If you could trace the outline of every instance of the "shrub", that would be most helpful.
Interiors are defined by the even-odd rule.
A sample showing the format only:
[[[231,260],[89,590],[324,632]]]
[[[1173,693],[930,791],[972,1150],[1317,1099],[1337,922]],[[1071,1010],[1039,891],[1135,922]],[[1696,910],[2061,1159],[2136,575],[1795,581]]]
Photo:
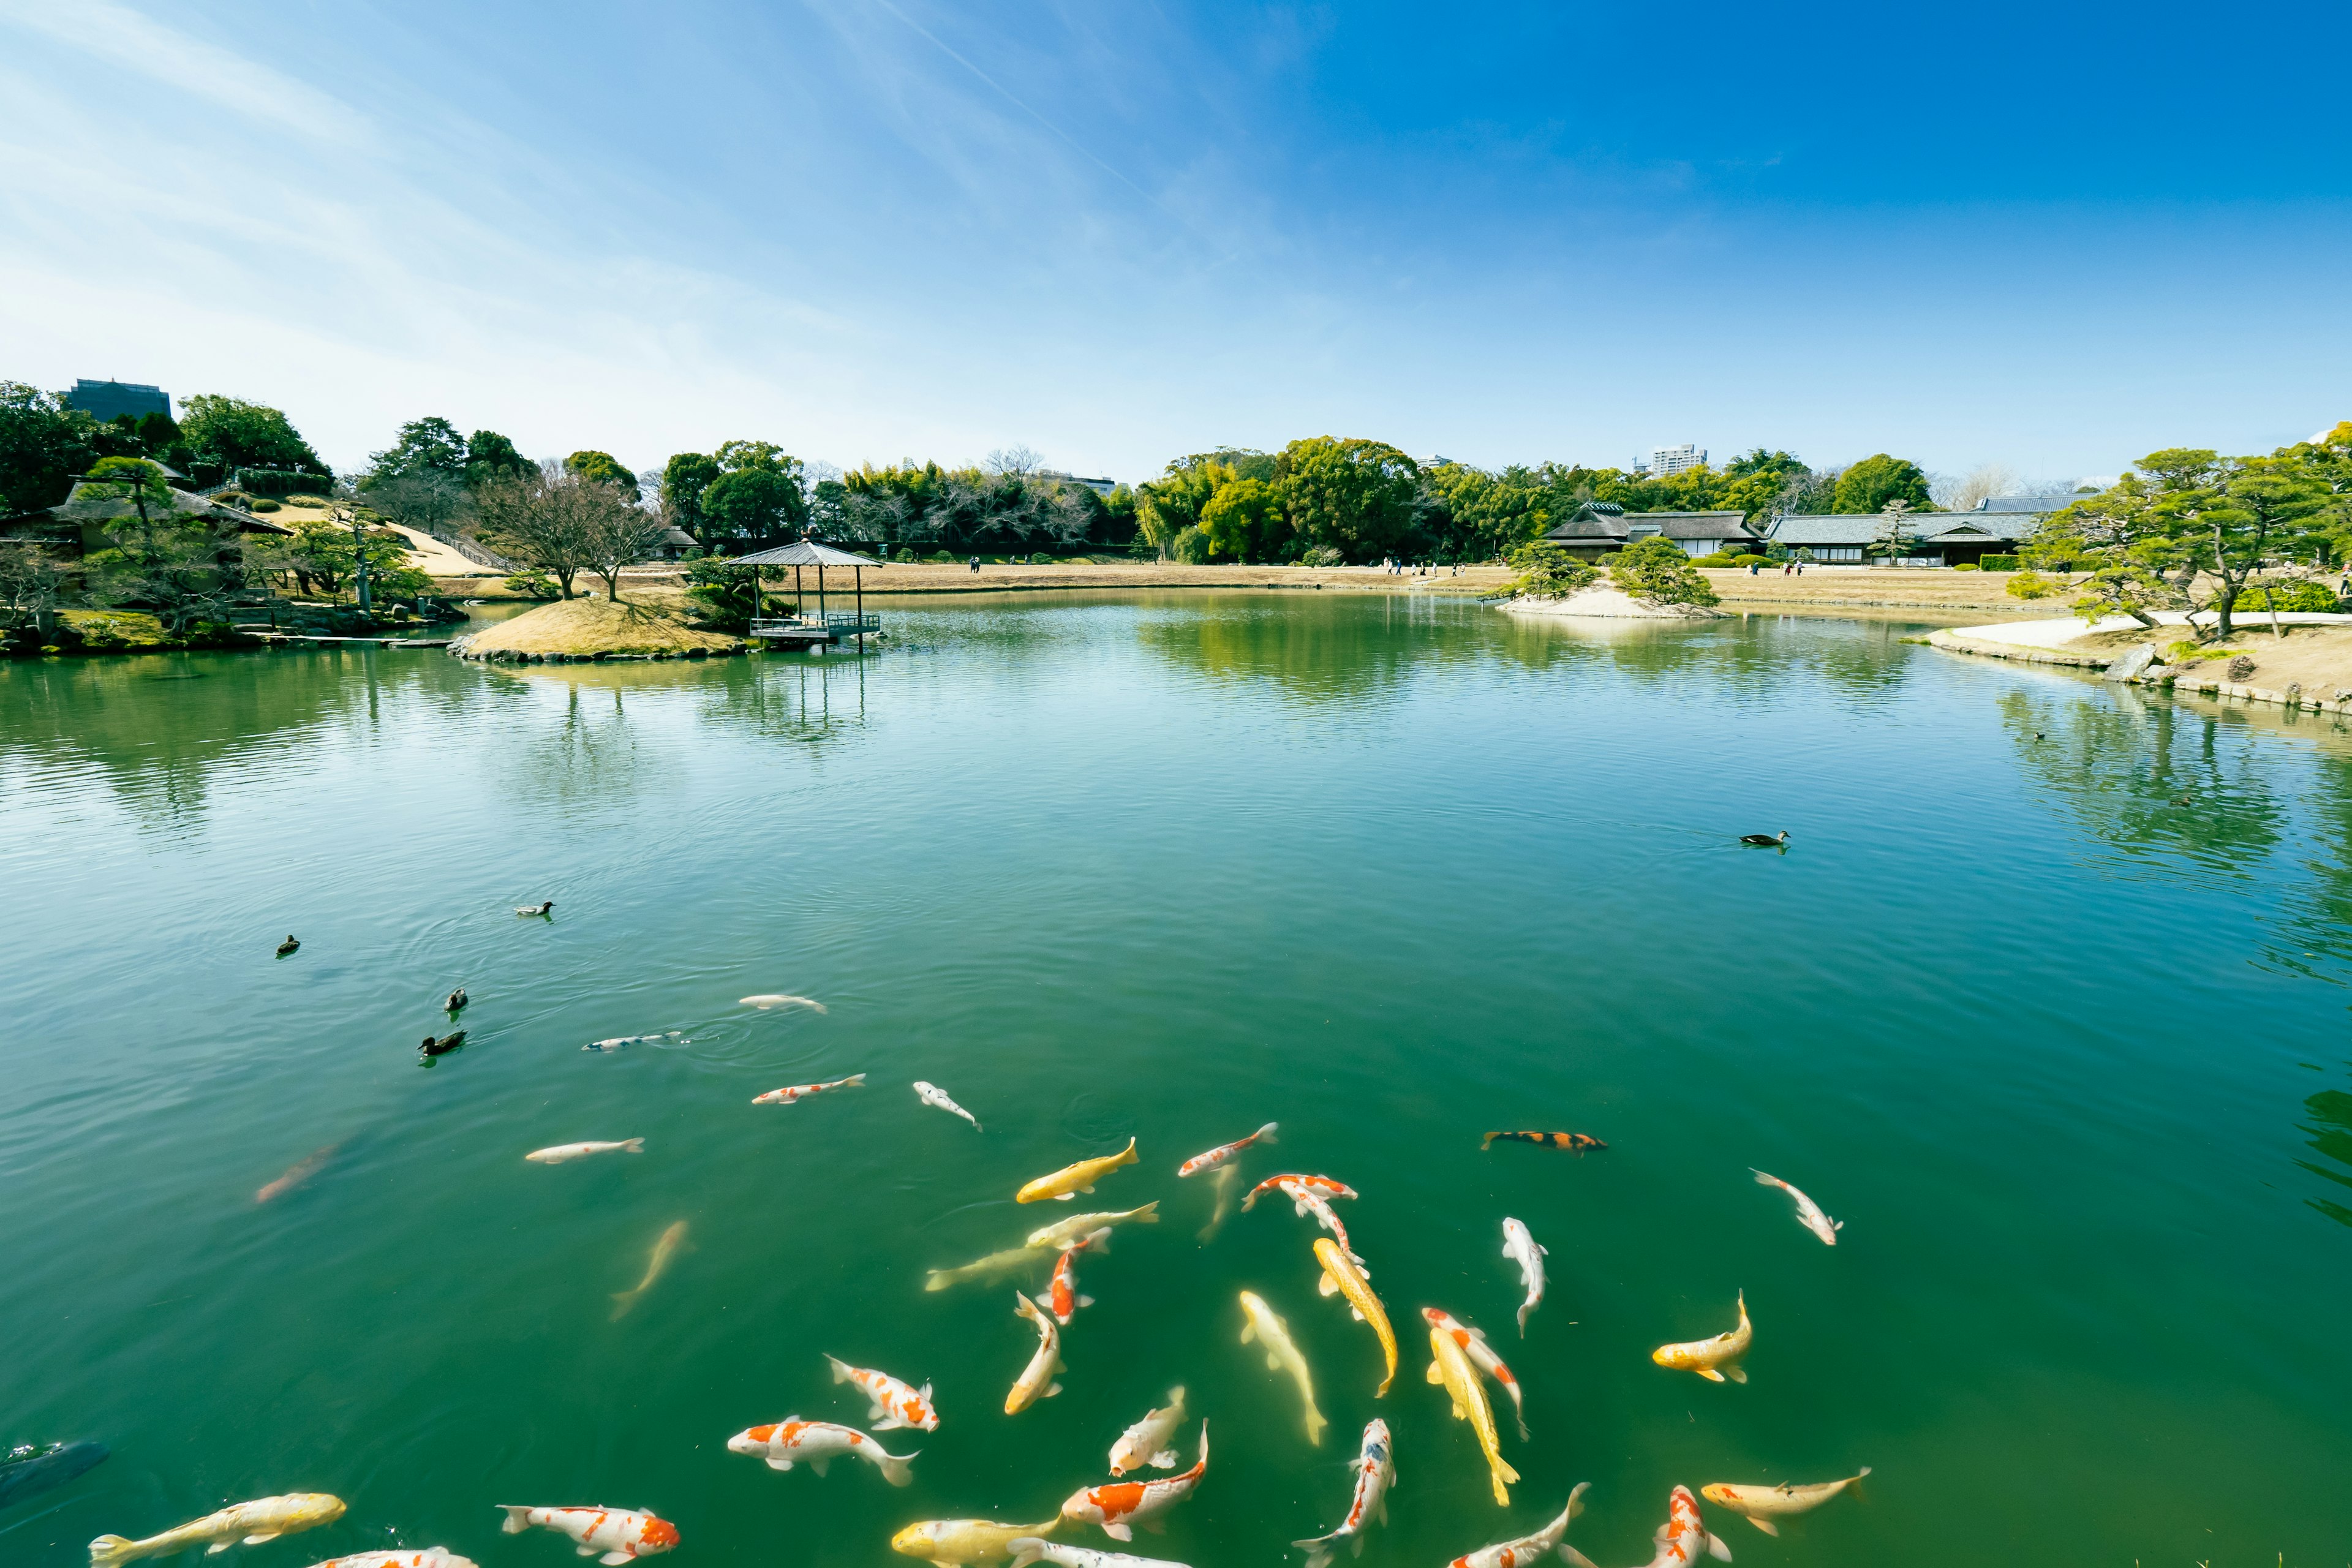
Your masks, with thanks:
[[[264,514],[281,510],[281,505],[278,500],[261,499],[251,501],[249,510],[256,514]]]
[[[1299,563],[1304,566],[1324,568],[1336,567],[1345,564],[1345,555],[1338,548],[1328,545],[1319,545],[1307,550],[1299,557]]]
[[[1750,552],[1744,552],[1732,557],[1731,565],[1743,568],[1753,565],[1760,565],[1766,563],[1767,557]]]
[[[254,498],[242,492],[232,489],[221,492],[211,498],[219,503],[240,509],[249,509],[255,504]]]
[[[1696,566],[1708,568],[1727,568],[1735,563],[1733,557],[1721,552],[1717,552],[1696,559],[1692,563]]]
[[[1949,570],[1973,572],[1983,570],[1977,563],[1953,563]]]
[[[1180,562],[1190,564],[1206,563],[1210,560],[1211,543],[1206,533],[1197,526],[1189,526],[1176,533],[1171,542],[1171,553]]]
[[[918,559],[917,553],[910,546],[902,546],[889,557],[899,563],[914,563]]]
[[[958,558],[943,549],[933,552],[929,558],[933,563],[953,563]]]
[[[1984,571],[2011,572],[2018,570],[2020,565],[2019,556],[2013,554],[1987,554],[1981,558],[1980,566]]]
[[[248,468],[236,469],[236,481],[238,488],[248,495],[281,497],[301,491],[314,491],[321,487],[321,476],[309,472]]]
[[[1040,552],[1032,553],[1028,559],[1030,564],[1053,564],[1053,557],[1045,552]]]
[[[2284,613],[2326,613],[2337,611],[2343,602],[2321,584],[2306,581],[2250,584],[2241,593],[2234,608],[2250,613],[2266,613],[2273,608]]]
[[[2061,591],[2064,584],[2031,569],[2017,571],[2008,584],[2005,591],[2011,595],[2027,600],[2034,600],[2050,596]]]
[[[527,572],[509,576],[504,581],[504,586],[510,592],[539,599],[552,600],[560,597],[560,591],[553,578],[545,573]]]

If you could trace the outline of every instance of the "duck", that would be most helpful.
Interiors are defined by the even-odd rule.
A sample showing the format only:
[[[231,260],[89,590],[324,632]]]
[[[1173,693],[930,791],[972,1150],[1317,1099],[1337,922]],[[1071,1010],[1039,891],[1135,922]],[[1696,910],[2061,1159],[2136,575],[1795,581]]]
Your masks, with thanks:
[[[424,1037],[420,1047],[421,1053],[427,1057],[435,1057],[453,1051],[464,1044],[467,1032],[464,1030],[459,1030],[437,1039],[429,1035]]]
[[[548,900],[536,906],[516,906],[513,911],[520,916],[544,916],[551,912],[553,906],[553,900]]]
[[[444,1006],[446,1012],[453,1015],[464,1009],[469,1003],[467,990],[462,986],[452,991],[445,1000]]]
[[[276,954],[280,957],[291,954],[299,948],[300,942],[295,936],[289,933],[287,937],[276,949]]]
[[[1769,835],[1753,833],[1743,835],[1740,841],[1746,845],[1764,847],[1785,847],[1790,836],[1784,829],[1777,837]]]

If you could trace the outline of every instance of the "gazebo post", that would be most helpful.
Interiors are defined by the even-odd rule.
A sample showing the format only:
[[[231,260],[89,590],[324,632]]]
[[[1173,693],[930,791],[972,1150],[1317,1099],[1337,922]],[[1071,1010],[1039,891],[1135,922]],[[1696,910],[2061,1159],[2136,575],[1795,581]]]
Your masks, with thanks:
[[[825,596],[824,583],[824,563],[821,559],[817,563],[819,581],[819,611],[818,623],[820,626],[824,626]]]
[[[862,566],[853,567],[856,596],[856,631],[855,635],[861,655],[863,649]]]

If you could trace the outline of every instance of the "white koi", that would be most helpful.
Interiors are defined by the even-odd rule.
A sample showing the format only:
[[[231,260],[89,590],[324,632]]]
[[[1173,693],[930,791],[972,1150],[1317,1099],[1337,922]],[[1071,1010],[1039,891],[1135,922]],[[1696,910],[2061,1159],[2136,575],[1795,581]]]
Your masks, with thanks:
[[[134,1541],[117,1535],[100,1535],[89,1544],[92,1568],[108,1568],[142,1558],[176,1553],[199,1543],[206,1544],[207,1555],[227,1551],[232,1544],[257,1545],[289,1534],[332,1522],[346,1512],[346,1503],[333,1495],[296,1493],[260,1499],[227,1507],[153,1537]]]
[[[822,1015],[826,1014],[828,1010],[824,1005],[813,999],[797,995],[776,994],[760,994],[740,999],[739,1005],[767,1010],[782,1007],[800,1007],[808,1009]]]
[[[754,1097],[751,1103],[789,1105],[824,1092],[865,1085],[866,1075],[861,1072],[835,1080],[781,1088]]]
[[[623,1152],[643,1153],[644,1139],[639,1137],[617,1142],[583,1142],[548,1147],[531,1152],[524,1156],[526,1161],[546,1164],[558,1164],[575,1161],[602,1153]]]
[[[1158,1224],[1157,1199],[1129,1211],[1095,1213],[1076,1215],[1031,1233],[1024,1243],[1028,1247],[1058,1251],[1067,1247],[1079,1238],[1091,1237],[1094,1233],[1123,1223]],[[1108,1237],[1088,1243],[1093,1251],[1108,1251]]]
[[[1302,1398],[1307,1436],[1311,1446],[1319,1446],[1323,1428],[1329,1424],[1316,1406],[1311,1372],[1281,1319],[1260,1296],[1244,1289],[1238,1298],[1245,1317],[1239,1342],[1246,1345],[1255,1338],[1264,1346],[1268,1371],[1287,1372],[1296,1382]]]
[[[1843,1228],[1843,1221],[1832,1222],[1808,1194],[1785,1181],[1750,1167],[1758,1184],[1780,1188],[1795,1201],[1798,1220],[1825,1245],[1836,1246],[1838,1231]]]
[[[1009,1274],[1034,1271],[1044,1259],[1045,1255],[1035,1248],[1024,1247],[992,1254],[969,1264],[950,1268],[928,1270],[925,1285],[926,1291],[940,1291],[959,1283],[975,1280],[985,1282]]]
[[[1051,1381],[1055,1373],[1065,1369],[1059,1354],[1059,1331],[1050,1316],[1026,1295],[1016,1292],[1016,1313],[1034,1323],[1040,1337],[1038,1347],[1009,1392],[1004,1406],[1006,1415],[1019,1414],[1041,1398],[1055,1396],[1063,1390],[1060,1383]]]
[[[1108,1470],[1116,1478],[1143,1468],[1172,1468],[1181,1461],[1171,1439],[1185,1418],[1185,1390],[1180,1385],[1171,1390],[1168,1405],[1152,1410],[1125,1431],[1110,1448]]]
[[[1204,1476],[1209,1456],[1208,1424],[1203,1420],[1196,1465],[1181,1475],[1141,1481],[1121,1481],[1082,1489],[1065,1500],[1060,1516],[1074,1523],[1097,1523],[1108,1537],[1123,1542],[1132,1540],[1132,1525],[1148,1521],[1188,1497]]]
[[[1113,1552],[1051,1542],[1037,1537],[1019,1538],[1010,1543],[1012,1568],[1027,1568],[1028,1564],[1043,1562],[1057,1564],[1062,1568],[1187,1568],[1184,1564],[1128,1553]]]
[[[1545,1270],[1541,1258],[1548,1255],[1548,1249],[1536,1243],[1525,1225],[1515,1218],[1506,1217],[1502,1223],[1504,1240],[1502,1257],[1518,1263],[1526,1296],[1517,1311],[1517,1323],[1523,1338],[1528,1316],[1541,1303],[1546,1290]]]
[[[919,1100],[924,1103],[960,1117],[971,1124],[976,1131],[983,1131],[981,1124],[975,1117],[936,1086],[926,1081],[917,1079],[912,1086]]]
[[[1391,1437],[1385,1422],[1375,1417],[1365,1427],[1359,1457],[1349,1467],[1357,1474],[1350,1506],[1340,1526],[1326,1535],[1292,1542],[1292,1546],[1308,1552],[1306,1568],[1328,1568],[1339,1542],[1348,1542],[1356,1555],[1361,1554],[1364,1534],[1375,1515],[1383,1525],[1388,1521],[1384,1497],[1394,1482]]]

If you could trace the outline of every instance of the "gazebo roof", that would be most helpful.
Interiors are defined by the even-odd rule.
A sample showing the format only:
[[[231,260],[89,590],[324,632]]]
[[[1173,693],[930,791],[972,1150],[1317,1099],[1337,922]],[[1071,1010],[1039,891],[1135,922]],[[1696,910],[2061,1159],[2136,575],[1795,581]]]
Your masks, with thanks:
[[[876,560],[808,541],[803,541],[779,548],[736,557],[732,564],[812,566],[848,566],[880,565]]]

